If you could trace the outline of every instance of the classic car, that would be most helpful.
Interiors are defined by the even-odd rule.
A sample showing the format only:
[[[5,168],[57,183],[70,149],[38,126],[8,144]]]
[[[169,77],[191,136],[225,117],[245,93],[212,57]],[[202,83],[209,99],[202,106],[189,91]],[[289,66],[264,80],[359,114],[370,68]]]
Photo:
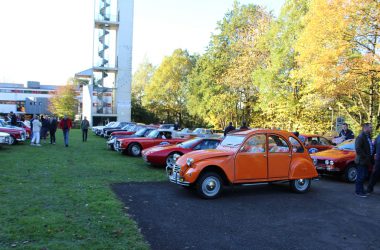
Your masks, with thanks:
[[[299,139],[303,142],[309,153],[315,153],[321,151],[322,151],[333,148],[334,147],[332,143],[327,139],[321,136],[317,135],[301,134],[300,136],[299,134]]]
[[[11,138],[10,134],[2,132],[0,132],[0,144],[12,144],[11,142]]]
[[[170,181],[179,185],[196,188],[197,192],[202,198],[211,199],[218,197],[221,193],[224,185],[250,185],[259,183],[278,182],[288,181],[292,190],[297,193],[306,193],[310,188],[312,179],[319,176],[308,153],[301,141],[290,132],[278,130],[259,130],[249,130],[228,134],[219,146],[213,150],[202,150],[190,152],[182,156],[178,159],[173,167],[167,167],[168,176]]]
[[[123,133],[127,133],[127,132],[118,131],[120,132],[113,132],[107,142],[107,147],[112,150],[115,150],[115,146],[117,139],[126,138],[132,138],[145,137],[152,131],[157,129],[154,127],[143,127],[135,133],[133,132],[128,132],[128,135]]]
[[[104,136],[107,138],[111,136],[114,133],[120,132],[124,132],[124,134],[129,135],[133,134],[145,126],[144,124],[129,124],[120,129],[111,129],[107,130]]]
[[[107,132],[109,131],[113,131],[125,128],[126,129],[127,129],[132,125],[136,123],[130,122],[117,122],[116,124],[111,127],[107,127],[103,128],[100,134],[102,137],[106,137]]]
[[[196,150],[215,149],[220,143],[222,139],[200,138],[196,138],[174,145],[169,145],[157,146],[146,149],[142,151],[142,156],[145,161],[150,164],[156,166],[173,166],[175,162],[175,158],[176,158],[189,152]]]
[[[107,125],[103,126],[93,126],[92,129],[93,132],[98,135],[99,133],[100,135],[101,130],[106,127],[110,127],[115,126],[113,125],[117,122],[109,122]]]
[[[338,175],[342,176],[345,181],[352,183],[356,181],[357,173],[357,169],[354,161],[356,156],[355,147],[355,139],[350,139],[340,144],[332,149],[316,153],[311,155],[314,164],[319,174]]]
[[[129,138],[117,139],[115,146],[115,149],[119,152],[126,153],[132,156],[140,156],[142,150],[148,148],[159,145],[176,144],[188,140],[188,138],[178,136],[176,132],[172,130],[164,129],[157,129],[159,130],[154,130],[149,133],[146,137],[138,138]]]
[[[22,142],[26,140],[26,131],[22,128],[17,127],[13,126],[11,127],[4,124],[4,122],[0,121],[0,132],[4,132],[10,134],[11,138],[10,139],[10,144],[15,144],[18,142]]]
[[[26,132],[26,137],[29,138],[30,138],[30,137],[32,133],[31,134],[31,129],[25,122],[19,121],[17,123],[17,127],[23,128]]]

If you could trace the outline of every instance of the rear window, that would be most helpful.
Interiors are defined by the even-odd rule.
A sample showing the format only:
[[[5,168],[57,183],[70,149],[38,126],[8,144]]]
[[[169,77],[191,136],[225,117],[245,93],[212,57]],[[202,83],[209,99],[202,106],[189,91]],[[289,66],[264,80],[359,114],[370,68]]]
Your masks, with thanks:
[[[293,137],[289,137],[289,142],[291,143],[292,147],[294,153],[302,153],[304,152],[304,148],[303,147],[299,142],[298,140]]]

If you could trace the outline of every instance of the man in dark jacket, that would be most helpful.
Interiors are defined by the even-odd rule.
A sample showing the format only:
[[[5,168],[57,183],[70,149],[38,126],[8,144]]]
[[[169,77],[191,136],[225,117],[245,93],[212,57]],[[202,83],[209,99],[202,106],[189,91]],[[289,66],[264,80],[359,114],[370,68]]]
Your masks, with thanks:
[[[380,177],[380,133],[375,140],[374,144],[376,156],[375,161],[375,165],[373,169],[372,175],[371,175],[367,189],[367,193],[372,193],[376,184]]]
[[[81,122],[82,137],[82,141],[84,142],[87,141],[88,129],[90,125],[88,119],[87,121],[86,115],[83,120]]]
[[[232,124],[232,122],[229,122],[229,126],[226,127],[224,131],[224,136],[225,136],[230,132],[234,130],[235,130],[235,128]]]
[[[347,123],[343,123],[341,132],[339,133],[339,137],[344,137],[344,140],[354,139],[354,134],[352,130],[348,129],[348,125]]]
[[[356,138],[355,142],[355,146],[356,154],[355,162],[357,166],[356,191],[355,191],[358,196],[363,197],[367,197],[367,193],[364,192],[363,183],[365,179],[368,174],[368,169],[373,163],[374,147],[371,138],[372,126],[369,122],[362,125],[362,131],[360,135]]]
[[[55,135],[57,128],[58,125],[57,120],[54,116],[51,116],[49,120],[49,128],[50,140],[50,144],[56,144],[56,139]]]
[[[17,126],[17,118],[15,114],[14,114],[12,110],[10,113],[10,125],[15,126]]]

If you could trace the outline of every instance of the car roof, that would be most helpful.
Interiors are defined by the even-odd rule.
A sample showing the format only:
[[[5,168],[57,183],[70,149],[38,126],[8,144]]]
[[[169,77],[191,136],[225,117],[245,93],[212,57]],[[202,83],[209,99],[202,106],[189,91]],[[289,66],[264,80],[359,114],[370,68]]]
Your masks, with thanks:
[[[256,128],[258,129],[253,129],[241,131],[239,131],[231,134],[236,135],[245,135],[243,136],[259,133],[270,133],[279,134],[285,136],[291,136],[296,137],[294,134],[288,131],[282,130],[272,129],[268,129]]]

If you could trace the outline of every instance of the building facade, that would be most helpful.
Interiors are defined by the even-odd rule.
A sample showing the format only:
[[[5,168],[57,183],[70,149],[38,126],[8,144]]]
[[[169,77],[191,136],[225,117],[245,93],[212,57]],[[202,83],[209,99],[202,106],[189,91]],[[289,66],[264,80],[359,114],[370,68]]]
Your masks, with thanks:
[[[95,4],[94,37],[94,48],[93,65],[90,69],[77,73],[75,77],[83,81],[83,103],[82,116],[86,116],[92,125],[102,124],[106,121],[131,121],[131,92],[132,70],[132,46],[133,24],[133,14],[134,0],[94,0]]]

